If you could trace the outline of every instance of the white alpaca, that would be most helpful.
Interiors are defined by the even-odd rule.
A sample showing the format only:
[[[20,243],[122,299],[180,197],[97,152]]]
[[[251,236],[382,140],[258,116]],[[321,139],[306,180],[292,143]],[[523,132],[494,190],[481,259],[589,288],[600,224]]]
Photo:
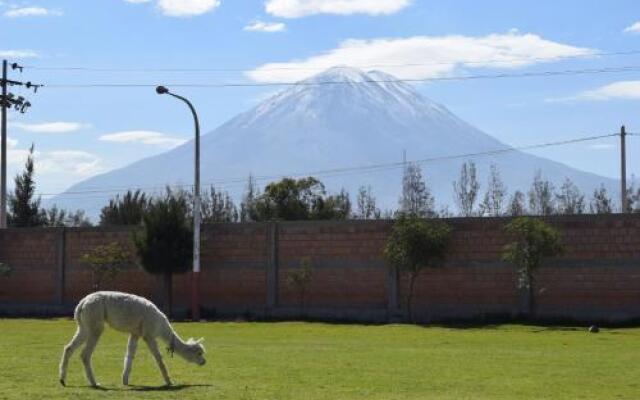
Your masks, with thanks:
[[[125,386],[129,384],[129,376],[139,337],[145,341],[155,359],[167,385],[171,385],[171,381],[161,356],[156,339],[159,338],[167,343],[170,354],[176,353],[188,361],[203,366],[206,361],[204,357],[204,348],[201,343],[203,339],[183,341],[172,328],[166,316],[151,302],[144,298],[130,294],[118,292],[107,292],[103,291],[91,294],[82,299],[76,307],[74,315],[78,328],[72,340],[65,346],[60,365],[60,384],[65,385],[68,363],[74,351],[84,343],[87,342],[81,354],[81,358],[84,365],[87,380],[92,386],[97,387],[91,364],[92,354],[103,331],[105,322],[116,330],[130,334],[125,359],[122,381]]]

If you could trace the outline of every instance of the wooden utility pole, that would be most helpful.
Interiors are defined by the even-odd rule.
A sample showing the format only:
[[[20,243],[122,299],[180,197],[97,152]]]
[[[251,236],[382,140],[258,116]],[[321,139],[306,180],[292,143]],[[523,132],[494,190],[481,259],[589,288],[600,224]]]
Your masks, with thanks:
[[[621,197],[622,213],[627,213],[629,204],[628,203],[627,191],[626,172],[626,132],[624,124],[621,128],[620,133],[621,147],[620,145],[621,155]]]
[[[8,79],[8,71],[9,65],[7,60],[3,60],[2,65],[2,78],[0,81],[1,92],[0,101],[0,164],[0,229],[7,229],[7,113],[10,108],[23,114],[32,104],[22,96],[16,96],[8,91],[8,86],[22,86],[28,89],[33,89],[34,93],[42,86],[28,82],[15,81]],[[15,63],[11,63],[11,69],[21,71],[25,68]]]
[[[7,76],[8,72],[8,64],[7,60],[3,60],[2,65],[2,79],[0,82],[2,93],[0,100],[0,113],[1,111],[0,128],[1,133],[0,144],[0,171],[0,229],[5,229],[7,226],[7,183],[6,179],[7,175],[7,111],[8,105],[6,100],[8,92],[7,88],[8,84],[8,80]]]

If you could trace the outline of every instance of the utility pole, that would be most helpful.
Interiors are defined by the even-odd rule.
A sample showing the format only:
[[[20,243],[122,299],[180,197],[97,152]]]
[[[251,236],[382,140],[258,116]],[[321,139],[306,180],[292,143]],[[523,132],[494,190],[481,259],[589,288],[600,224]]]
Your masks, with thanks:
[[[627,194],[626,171],[626,130],[624,124],[620,130],[620,137],[621,143],[620,147],[621,153],[621,197],[622,213],[627,213],[629,207]]]
[[[0,150],[1,154],[0,165],[1,172],[0,173],[0,229],[5,229],[7,226],[7,184],[6,180],[7,174],[7,108],[5,101],[8,92],[7,87],[8,64],[7,60],[3,60],[2,67],[2,79],[0,83],[2,90],[2,94],[0,98],[0,103],[1,117],[0,124],[1,128]]]
[[[0,81],[1,92],[0,101],[0,111],[1,115],[0,120],[0,194],[0,229],[5,229],[7,226],[7,111],[12,108],[23,114],[32,105],[23,96],[16,96],[8,91],[8,86],[23,86],[29,89],[34,89],[34,94],[41,85],[36,85],[29,82],[14,81],[8,79],[8,74],[9,64],[7,60],[3,60],[2,65],[2,78]],[[23,67],[14,62],[11,66],[11,70],[18,70],[22,73]]]

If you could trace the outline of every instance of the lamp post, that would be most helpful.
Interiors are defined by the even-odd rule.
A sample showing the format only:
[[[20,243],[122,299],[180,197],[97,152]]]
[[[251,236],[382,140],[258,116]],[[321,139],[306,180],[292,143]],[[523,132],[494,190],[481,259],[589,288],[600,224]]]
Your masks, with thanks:
[[[200,185],[200,129],[198,117],[195,108],[189,100],[179,95],[172,93],[165,86],[158,86],[155,91],[160,95],[167,94],[185,102],[190,109],[193,115],[195,126],[195,183],[193,212],[194,232],[193,255],[193,265],[191,285],[191,290],[192,294],[191,299],[192,320],[198,321],[200,317],[199,288],[200,260],[200,236],[201,214]]]

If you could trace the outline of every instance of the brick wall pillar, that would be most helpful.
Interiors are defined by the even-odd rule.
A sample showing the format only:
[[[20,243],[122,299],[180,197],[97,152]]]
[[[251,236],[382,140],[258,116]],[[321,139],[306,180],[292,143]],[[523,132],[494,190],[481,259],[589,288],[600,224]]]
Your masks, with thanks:
[[[64,227],[56,230],[55,236],[56,246],[56,281],[55,302],[59,305],[64,305],[65,277],[65,265],[66,259],[65,255],[66,239],[66,230]]]
[[[268,311],[272,310],[278,306],[278,269],[278,222],[271,222],[266,225],[267,232],[266,233],[267,247],[266,245],[267,253],[267,266],[266,273],[267,277],[266,281],[267,285],[267,309]]]

